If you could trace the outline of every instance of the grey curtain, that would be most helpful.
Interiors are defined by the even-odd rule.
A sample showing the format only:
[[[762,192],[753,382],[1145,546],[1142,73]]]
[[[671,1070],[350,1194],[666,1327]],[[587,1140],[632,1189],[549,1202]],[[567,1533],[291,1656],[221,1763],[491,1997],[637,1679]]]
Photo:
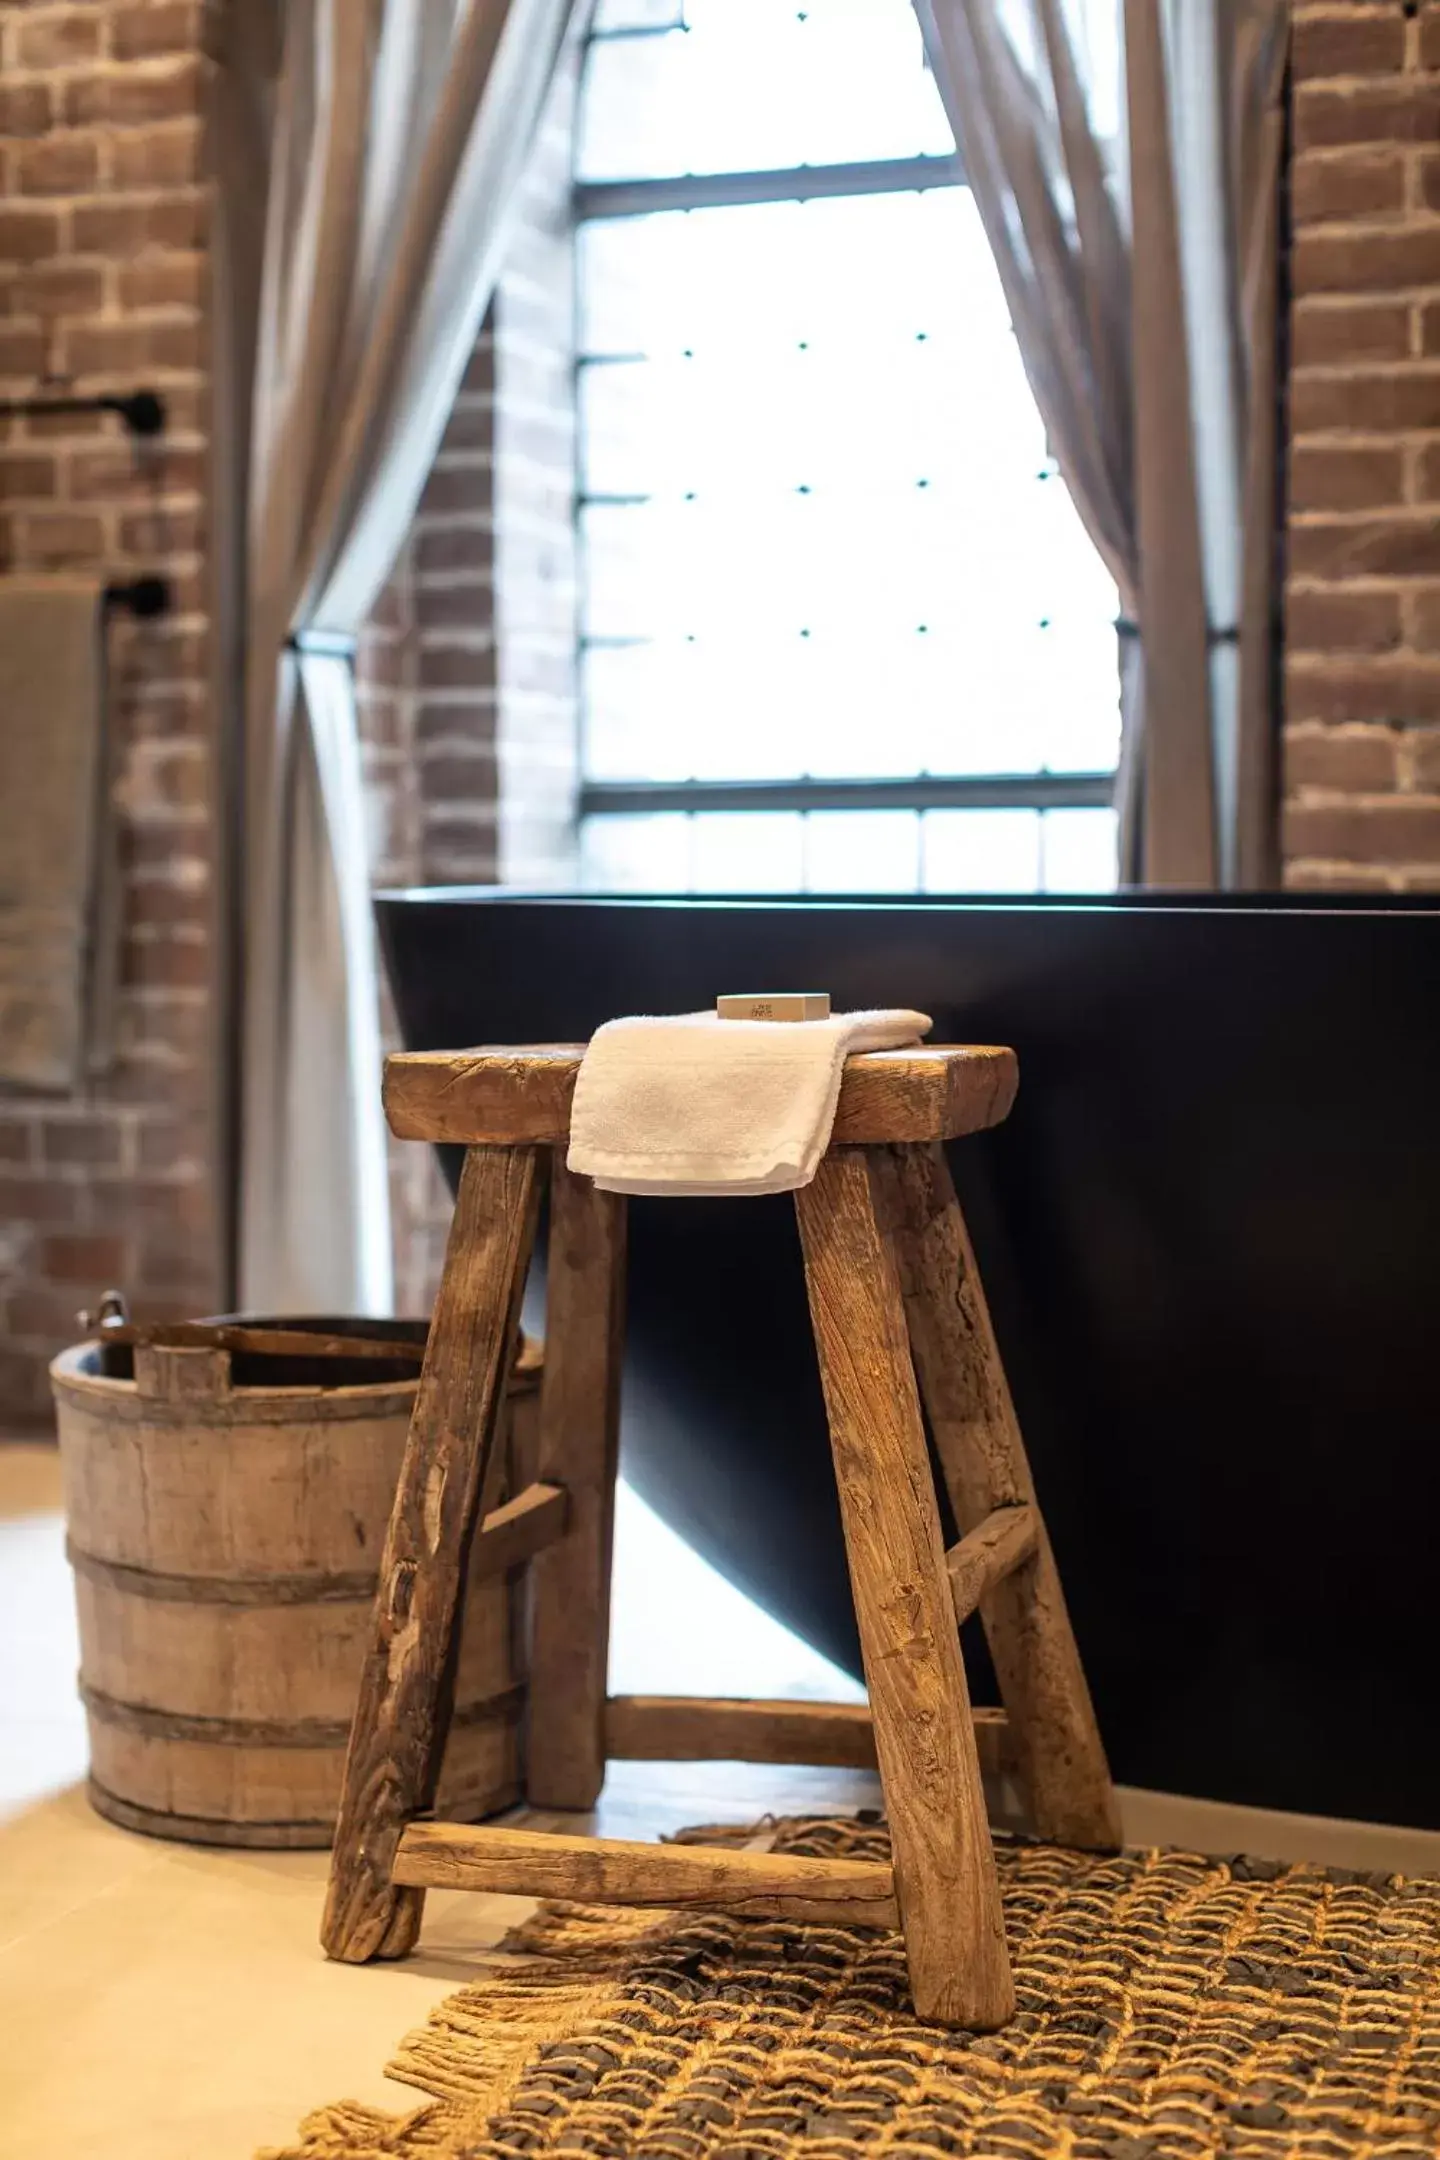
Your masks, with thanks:
[[[269,114],[265,172],[223,172],[220,192],[243,227],[245,190],[263,194],[263,239],[253,325],[227,309],[229,335],[254,352],[250,373],[231,367],[249,433],[242,828],[235,861],[241,999],[238,1217],[240,1298],[248,1306],[278,1311],[387,1312],[393,1294],[380,1078],[377,979],[351,652],[408,528],[496,279],[517,192],[571,11],[570,0],[287,0],[273,93],[233,103]],[[228,252],[241,264],[250,257],[239,237]]]
[[[1274,517],[1276,248],[1287,10],[1284,0],[914,0],[932,64],[1010,305],[1022,356],[1056,456],[1091,537],[1115,578],[1121,603],[1120,870],[1125,882],[1172,886],[1263,886],[1275,877]]]
[[[1228,470],[1235,476],[1225,495],[1211,485],[1221,463],[1203,455],[1199,461],[1201,533],[1236,533],[1238,505],[1239,559],[1227,588],[1239,637],[1234,651],[1233,740],[1220,749],[1220,884],[1249,890],[1279,883],[1280,617],[1283,571],[1278,550],[1278,260],[1289,12],[1272,0],[1229,0],[1215,9],[1216,88],[1208,106],[1215,113],[1206,182],[1222,237],[1227,317],[1235,329],[1224,347],[1231,389]],[[1225,622],[1221,597],[1211,593],[1211,621]],[[1182,164],[1181,218],[1186,227],[1188,191]],[[1193,309],[1188,317],[1193,341],[1202,317]]]
[[[210,266],[212,297],[210,495],[212,511],[208,558],[210,619],[209,668],[213,708],[218,717],[213,940],[216,959],[211,1010],[214,1116],[223,1173],[217,1180],[222,1303],[236,1301],[240,1086],[238,1013],[242,972],[240,888],[243,859],[243,736],[246,636],[245,507],[247,503],[252,400],[274,99],[282,45],[281,0],[233,0],[215,15],[206,133],[212,183]]]

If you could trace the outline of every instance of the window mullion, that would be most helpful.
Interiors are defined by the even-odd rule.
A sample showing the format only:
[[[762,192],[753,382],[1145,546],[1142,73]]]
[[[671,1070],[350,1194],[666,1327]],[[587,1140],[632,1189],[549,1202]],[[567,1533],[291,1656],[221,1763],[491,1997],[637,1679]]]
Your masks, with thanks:
[[[646,215],[666,211],[707,209],[885,193],[909,192],[966,185],[964,169],[958,156],[923,155],[907,159],[875,160],[764,170],[674,175],[577,184],[571,196],[576,221]]]
[[[580,789],[579,815],[627,815],[706,811],[727,813],[1011,808],[1110,808],[1114,798],[1115,774],[1105,773],[1055,774],[912,775],[890,779],[798,779],[783,781],[586,782]]]

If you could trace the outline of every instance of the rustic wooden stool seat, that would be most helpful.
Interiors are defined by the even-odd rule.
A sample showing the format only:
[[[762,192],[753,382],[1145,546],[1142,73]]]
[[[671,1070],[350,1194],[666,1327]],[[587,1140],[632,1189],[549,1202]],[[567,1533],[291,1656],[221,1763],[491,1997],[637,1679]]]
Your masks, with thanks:
[[[981,1779],[982,1767],[1014,1769],[1039,1836],[1105,1850],[1120,1842],[1114,1793],[977,1272],[941,1143],[998,1123],[1009,1111],[1018,1078],[1010,1050],[946,1045],[848,1059],[830,1149],[796,1202],[870,1706],[607,1697],[610,1548],[618,1430],[626,1203],[565,1169],[570,1105],[582,1047],[547,1045],[397,1056],[387,1064],[384,1100],[398,1136],[467,1147],[435,1315],[381,1570],[373,1639],[356,1708],[321,1939],[333,1958],[405,1955],[417,1938],[425,1887],[448,1886],[903,1929],[916,2011],[940,2023],[992,2029],[1013,2014],[1014,1999]],[[892,1837],[893,1865],[555,1836],[427,1820],[449,1713],[450,1671],[469,1542],[498,1497],[497,1419],[547,1162],[551,1184],[548,1311],[537,1476],[508,1503],[532,1558],[527,1798],[537,1807],[584,1810],[597,1800],[608,1758],[878,1764]],[[1006,1707],[971,1711],[958,1624],[979,1608]],[[961,1540],[945,1553],[920,1404],[921,1394]]]

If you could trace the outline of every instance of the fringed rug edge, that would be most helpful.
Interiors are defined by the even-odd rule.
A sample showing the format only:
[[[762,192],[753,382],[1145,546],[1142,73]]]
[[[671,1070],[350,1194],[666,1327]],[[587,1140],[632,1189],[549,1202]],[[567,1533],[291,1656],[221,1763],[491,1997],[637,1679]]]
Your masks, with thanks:
[[[326,2104],[302,2119],[295,2143],[261,2149],[255,2160],[437,2160],[462,2117],[498,2113],[534,2056],[605,2013],[608,1997],[618,1998],[635,1960],[673,1928],[679,1915],[669,1910],[594,1907],[549,1900],[504,1937],[493,1956],[525,1960],[492,1968],[435,2004],[423,2024],[405,2035],[385,2069],[386,2076],[428,2094],[426,2103],[406,2113],[394,2114],[352,2100]],[[748,1842],[767,1824],[681,1833],[684,1840],[719,1844]]]

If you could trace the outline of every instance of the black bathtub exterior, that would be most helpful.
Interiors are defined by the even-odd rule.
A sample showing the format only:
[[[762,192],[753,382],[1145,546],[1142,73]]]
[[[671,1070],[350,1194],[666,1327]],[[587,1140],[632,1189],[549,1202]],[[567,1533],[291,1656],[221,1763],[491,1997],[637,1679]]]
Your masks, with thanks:
[[[1139,900],[1109,902],[625,901],[464,890],[382,896],[381,931],[406,1040],[413,1048],[580,1038],[617,1012],[697,1010],[725,989],[828,988],[837,1006],[913,1004],[935,1016],[935,1039],[1009,1042],[1020,1054],[1021,1096],[1005,1127],[951,1149],[1117,1778],[1136,1785],[1301,1811],[1439,1828],[1440,1269],[1440,910],[1431,903]],[[710,1559],[842,1663],[855,1664],[854,1638],[789,1202],[634,1202],[624,1451],[633,1481]]]

